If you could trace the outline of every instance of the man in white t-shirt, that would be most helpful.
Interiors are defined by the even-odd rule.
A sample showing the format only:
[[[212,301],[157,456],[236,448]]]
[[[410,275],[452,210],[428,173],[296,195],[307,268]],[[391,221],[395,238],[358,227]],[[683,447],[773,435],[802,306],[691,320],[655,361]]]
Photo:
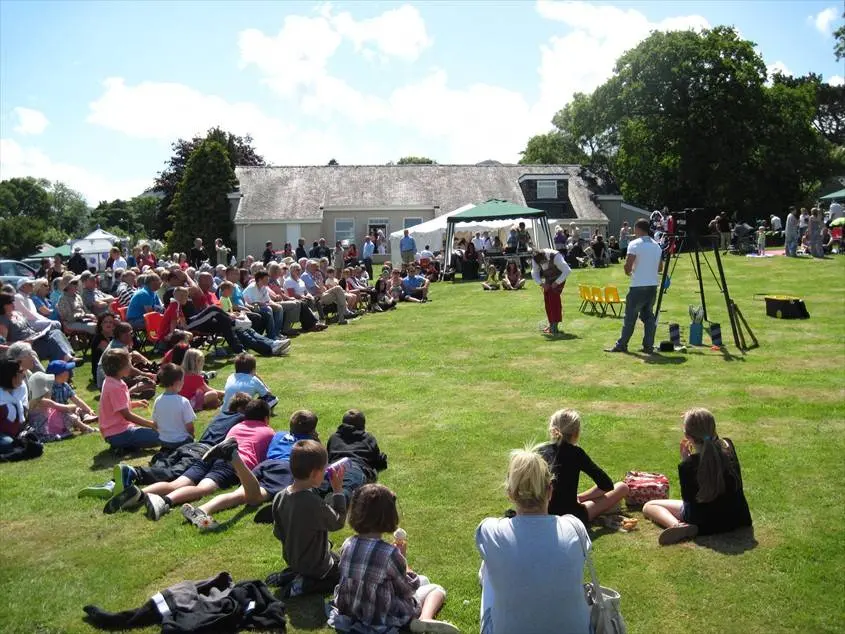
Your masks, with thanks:
[[[634,224],[634,233],[636,237],[629,245],[623,271],[632,278],[626,300],[624,321],[620,338],[612,348],[605,349],[606,352],[627,352],[628,342],[633,334],[638,316],[644,323],[644,334],[642,344],[642,352],[649,354],[653,353],[656,328],[656,320],[653,309],[659,283],[659,276],[663,269],[662,251],[658,243],[649,236],[649,220],[641,219]]]

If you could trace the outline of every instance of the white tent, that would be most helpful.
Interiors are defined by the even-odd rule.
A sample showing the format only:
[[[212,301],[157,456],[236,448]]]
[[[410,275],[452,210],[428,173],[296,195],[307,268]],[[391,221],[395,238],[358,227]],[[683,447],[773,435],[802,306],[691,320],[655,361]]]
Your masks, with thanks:
[[[448,218],[464,211],[474,208],[476,204],[468,204],[410,228],[409,235],[414,238],[418,251],[429,245],[434,252],[442,250],[447,230],[447,222]],[[538,238],[531,219],[518,219],[490,220],[468,223],[461,223],[455,227],[456,234],[473,234],[477,232],[489,231],[491,237],[504,230],[504,234],[499,236],[504,243],[506,239],[506,233],[513,226],[518,225],[520,221],[525,222],[529,229],[534,244],[538,244]],[[399,244],[404,232],[401,230],[390,233],[390,245],[391,253],[400,254]]]
[[[452,211],[441,215],[422,223],[409,228],[409,233],[414,239],[417,245],[418,251],[427,245],[430,245],[432,251],[440,251],[442,246],[447,224],[447,218],[453,215],[474,207],[474,204],[468,204]],[[389,237],[390,241],[390,252],[394,254],[400,254],[400,241],[404,234],[404,230],[399,230],[391,233]]]
[[[121,238],[99,228],[82,238],[71,242],[71,252],[79,248],[86,259],[88,267],[93,267],[99,270],[103,269],[109,257],[109,252],[113,245],[121,241]]]

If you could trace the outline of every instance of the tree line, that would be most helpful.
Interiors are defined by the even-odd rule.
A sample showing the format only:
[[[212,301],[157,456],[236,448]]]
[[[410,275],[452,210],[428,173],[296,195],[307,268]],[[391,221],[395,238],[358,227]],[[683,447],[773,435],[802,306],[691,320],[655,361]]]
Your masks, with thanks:
[[[747,217],[784,210],[790,205],[808,203],[826,178],[845,174],[845,87],[826,84],[818,74],[794,77],[777,74],[769,81],[766,67],[753,42],[742,39],[732,27],[718,27],[703,31],[655,32],[617,61],[612,77],[590,94],[579,93],[552,118],[553,130],[529,139],[520,163],[566,163],[586,166],[598,183],[621,194],[629,201],[650,208],[710,207]],[[837,57],[845,56],[845,28],[837,30]]]

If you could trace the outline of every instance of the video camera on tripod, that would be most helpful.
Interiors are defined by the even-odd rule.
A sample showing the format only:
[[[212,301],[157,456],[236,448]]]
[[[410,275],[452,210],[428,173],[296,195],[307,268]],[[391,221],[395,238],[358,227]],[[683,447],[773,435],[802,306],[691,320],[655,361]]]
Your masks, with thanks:
[[[710,222],[715,215],[715,212],[708,213],[708,209],[701,207],[688,207],[681,211],[671,212],[673,218],[675,223],[675,236],[685,239],[688,245],[712,247],[715,237],[711,231],[710,226]]]

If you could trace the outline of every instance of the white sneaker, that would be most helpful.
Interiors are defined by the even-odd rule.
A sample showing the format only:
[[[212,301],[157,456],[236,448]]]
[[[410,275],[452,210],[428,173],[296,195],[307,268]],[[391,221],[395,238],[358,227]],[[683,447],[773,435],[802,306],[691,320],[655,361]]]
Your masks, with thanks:
[[[281,356],[285,355],[289,351],[290,345],[290,339],[276,340],[272,346],[272,354],[275,356]]]
[[[146,517],[151,520],[156,521],[160,519],[163,515],[171,510],[162,497],[156,494],[149,493],[145,495]]]

